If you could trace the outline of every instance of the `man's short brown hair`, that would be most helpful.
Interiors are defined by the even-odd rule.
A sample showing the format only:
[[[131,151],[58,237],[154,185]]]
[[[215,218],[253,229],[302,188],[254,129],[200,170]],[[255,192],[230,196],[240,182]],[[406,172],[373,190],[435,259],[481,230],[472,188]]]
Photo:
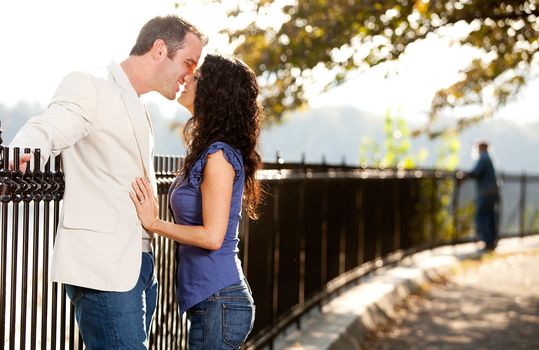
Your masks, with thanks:
[[[204,46],[207,42],[207,37],[198,30],[195,26],[175,15],[155,17],[147,22],[140,31],[135,44],[131,50],[130,55],[140,56],[150,51],[156,39],[162,39],[167,47],[168,55],[171,59],[174,56],[177,50],[183,47],[185,37],[187,33],[192,33],[200,39]]]

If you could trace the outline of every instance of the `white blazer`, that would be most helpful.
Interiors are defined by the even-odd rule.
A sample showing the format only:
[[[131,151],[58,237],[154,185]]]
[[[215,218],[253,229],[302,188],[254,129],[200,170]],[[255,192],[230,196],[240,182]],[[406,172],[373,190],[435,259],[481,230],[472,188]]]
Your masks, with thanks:
[[[62,163],[65,176],[65,193],[52,260],[50,280],[94,289],[112,291],[128,291],[136,285],[141,265],[141,242],[143,234],[147,234],[138,221],[135,209],[128,193],[131,189],[131,182],[137,177],[148,175],[155,188],[155,177],[153,167],[153,135],[150,117],[124,72],[118,64],[112,62],[105,70],[91,73],[73,72],[63,79],[46,111],[40,116],[32,118],[16,135],[9,147],[20,147],[41,148],[43,165],[49,156],[62,155]]]

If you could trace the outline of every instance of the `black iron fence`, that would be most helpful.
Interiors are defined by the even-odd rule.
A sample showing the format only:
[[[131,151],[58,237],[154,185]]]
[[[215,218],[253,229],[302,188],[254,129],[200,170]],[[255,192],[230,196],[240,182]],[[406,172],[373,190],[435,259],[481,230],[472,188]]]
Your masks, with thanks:
[[[240,257],[253,291],[257,309],[256,325],[245,348],[258,348],[271,344],[274,337],[291,324],[300,327],[301,315],[312,308],[321,306],[333,294],[375,268],[399,259],[412,250],[473,239],[473,209],[474,187],[471,181],[457,182],[455,173],[427,170],[362,169],[342,166],[295,164],[266,164],[267,169],[259,173],[267,194],[259,221],[242,220],[240,230]],[[8,171],[9,151],[5,147],[0,153],[0,200],[1,204],[0,247],[0,335],[5,349],[82,349],[83,345],[75,323],[71,306],[62,286],[48,281],[48,268],[63,195],[63,176],[59,159],[50,161],[41,173],[39,163],[32,164],[24,175],[16,168]],[[187,321],[178,315],[174,289],[174,243],[159,237],[155,242],[156,268],[160,289],[151,338],[151,349],[187,349]],[[539,225],[539,177],[502,175],[502,198],[500,228],[503,235],[522,235],[536,232]],[[158,190],[162,217],[170,220],[166,193],[179,167],[180,157],[155,157],[155,164],[158,180]]]

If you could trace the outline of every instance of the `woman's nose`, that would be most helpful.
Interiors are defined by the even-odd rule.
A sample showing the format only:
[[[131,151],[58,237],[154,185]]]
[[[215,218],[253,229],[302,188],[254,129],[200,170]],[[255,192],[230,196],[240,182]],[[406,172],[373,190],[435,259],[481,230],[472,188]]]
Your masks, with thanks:
[[[192,82],[193,80],[193,74],[187,74],[184,78],[184,82],[187,83]]]

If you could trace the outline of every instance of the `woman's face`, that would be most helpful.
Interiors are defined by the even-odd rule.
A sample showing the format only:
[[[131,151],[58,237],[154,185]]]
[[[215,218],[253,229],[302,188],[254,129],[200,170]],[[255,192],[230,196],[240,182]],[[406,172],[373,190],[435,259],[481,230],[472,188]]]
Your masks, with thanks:
[[[179,97],[177,101],[188,110],[194,115],[194,106],[195,98],[196,94],[197,82],[200,78],[200,70],[198,70],[193,73],[185,76],[185,83],[184,88]]]

